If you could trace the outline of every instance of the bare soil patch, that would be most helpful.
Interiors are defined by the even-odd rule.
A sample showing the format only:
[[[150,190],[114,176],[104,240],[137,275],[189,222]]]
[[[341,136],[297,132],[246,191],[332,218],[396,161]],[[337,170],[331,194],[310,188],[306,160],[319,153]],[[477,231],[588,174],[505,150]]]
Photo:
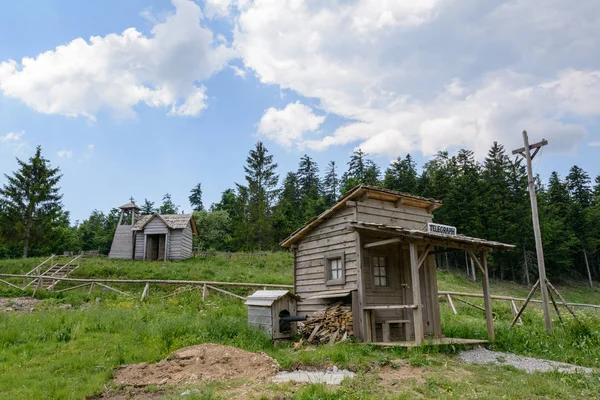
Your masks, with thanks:
[[[40,304],[42,301],[34,298],[28,297],[20,297],[18,298],[0,298],[0,311],[11,311],[30,312],[34,310],[36,306]]]
[[[173,353],[166,359],[154,364],[143,363],[134,365],[128,365],[117,370],[114,375],[116,383],[123,386],[132,386],[139,387],[151,385],[171,385],[188,384],[203,381],[221,381],[235,379],[265,380],[273,377],[279,371],[279,363],[264,353],[254,353],[228,346],[213,344],[204,344],[181,349]]]
[[[412,380],[419,384],[427,383],[424,378],[428,373],[426,369],[411,366],[406,360],[395,360],[390,363],[392,365],[385,365],[380,368],[379,374],[379,380],[382,386],[389,387],[393,387],[403,383],[408,380]]]

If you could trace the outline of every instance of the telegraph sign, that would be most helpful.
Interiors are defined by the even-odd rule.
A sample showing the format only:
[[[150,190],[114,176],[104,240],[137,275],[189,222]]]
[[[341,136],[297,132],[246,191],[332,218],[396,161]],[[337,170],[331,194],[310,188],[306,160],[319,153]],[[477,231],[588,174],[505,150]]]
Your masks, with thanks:
[[[428,223],[428,232],[431,233],[441,234],[455,236],[457,235],[457,228],[453,226],[432,223]]]

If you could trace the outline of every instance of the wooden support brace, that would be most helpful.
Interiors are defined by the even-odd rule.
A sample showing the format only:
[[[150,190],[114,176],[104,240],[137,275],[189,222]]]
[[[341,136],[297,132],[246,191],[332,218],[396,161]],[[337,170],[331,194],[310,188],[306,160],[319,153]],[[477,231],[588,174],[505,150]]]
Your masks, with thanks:
[[[90,296],[94,288],[95,284],[95,282],[93,282],[90,284],[90,288],[88,292],[88,296]]]
[[[71,287],[57,291],[56,292],[56,293],[60,293],[69,291],[77,289],[83,287],[91,285],[91,283],[85,283],[83,284]]]
[[[457,315],[457,311],[454,304],[450,294],[446,294],[447,301],[448,305],[451,309],[455,315]]]
[[[417,262],[419,270],[423,264],[429,254],[430,250],[431,250],[432,246],[431,244],[428,244],[425,248],[423,252],[419,258]]]
[[[208,289],[206,284],[203,285],[202,296],[202,300],[205,301],[208,293]]]
[[[514,300],[510,300],[511,304],[511,313],[513,318],[517,315],[518,311],[518,309]],[[518,324],[522,325],[523,323],[520,317],[518,320]]]
[[[130,296],[129,294],[121,291],[117,289],[111,287],[107,285],[100,283],[95,283],[98,285],[105,288],[120,294],[126,296]]]
[[[551,291],[548,291],[548,294],[551,301],[556,312],[558,317],[561,324],[564,325],[564,322],[562,318],[561,314],[555,301]]]
[[[531,289],[527,297],[511,323],[509,327],[509,329],[513,327],[518,320],[519,320],[521,315],[525,309],[527,305],[531,299],[536,289],[538,288],[539,284],[539,279],[538,279]]]
[[[233,293],[229,292],[225,290],[221,289],[208,285],[206,286],[211,289],[221,293],[226,294],[244,301],[246,300],[246,298]]]
[[[467,250],[468,253],[475,265],[477,265],[477,266],[484,275],[485,273],[484,269],[480,262],[478,258],[474,253],[471,249]]]
[[[0,279],[0,283],[1,282],[7,285],[20,290],[24,291],[24,289],[18,286],[4,280]]]
[[[576,320],[582,325],[581,321],[577,318],[577,316],[575,312],[569,305],[558,291],[552,284],[550,281],[546,280],[546,283],[549,288],[554,292],[574,318]]]
[[[149,293],[150,284],[151,283],[147,282],[142,293],[141,297],[141,301],[143,301],[148,297]]]

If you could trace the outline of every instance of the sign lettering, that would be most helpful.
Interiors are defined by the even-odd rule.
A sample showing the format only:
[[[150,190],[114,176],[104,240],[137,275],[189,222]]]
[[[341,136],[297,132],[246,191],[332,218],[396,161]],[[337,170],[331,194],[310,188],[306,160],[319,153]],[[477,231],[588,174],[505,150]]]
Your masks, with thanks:
[[[441,234],[448,235],[456,236],[457,234],[457,228],[453,226],[432,223],[428,223],[428,232],[431,233]]]

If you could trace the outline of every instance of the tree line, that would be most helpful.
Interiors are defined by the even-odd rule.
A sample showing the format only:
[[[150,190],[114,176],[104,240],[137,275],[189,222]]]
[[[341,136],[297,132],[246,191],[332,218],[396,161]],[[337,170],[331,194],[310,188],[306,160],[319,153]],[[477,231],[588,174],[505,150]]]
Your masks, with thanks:
[[[514,251],[491,253],[491,274],[497,278],[526,282],[535,281],[537,271],[525,166],[522,160],[510,158],[502,144],[494,143],[482,163],[476,160],[472,151],[463,149],[452,155],[445,151],[438,152],[420,168],[409,154],[397,158],[383,170],[360,149],[353,152],[343,169],[332,160],[323,171],[310,155],[300,157],[297,169],[279,177],[277,163],[261,141],[250,151],[243,167],[245,179],[223,192],[219,201],[205,209],[202,200],[202,188],[200,182],[191,189],[189,199],[200,231],[194,245],[201,250],[234,251],[277,250],[280,242],[309,220],[329,208],[348,190],[361,183],[441,200],[445,205],[434,213],[434,222],[457,226],[459,233],[517,245]],[[69,225],[69,213],[63,209],[58,186],[60,176],[58,168],[52,168],[39,149],[27,163],[18,159],[19,169],[11,175],[6,175],[7,182],[0,191],[0,257],[13,257],[21,255],[42,255],[70,250],[97,250],[108,253],[120,210],[112,209],[107,215],[95,209],[89,217],[80,223]],[[578,276],[587,278],[588,272],[598,279],[600,275],[600,175],[593,182],[587,172],[574,165],[564,177],[553,171],[546,183],[536,176],[536,184],[547,269],[550,277]],[[162,213],[178,213],[180,209],[166,193],[160,206],[146,199],[141,206],[143,214]],[[465,265],[465,255],[457,251],[437,260],[442,266],[461,267]]]

